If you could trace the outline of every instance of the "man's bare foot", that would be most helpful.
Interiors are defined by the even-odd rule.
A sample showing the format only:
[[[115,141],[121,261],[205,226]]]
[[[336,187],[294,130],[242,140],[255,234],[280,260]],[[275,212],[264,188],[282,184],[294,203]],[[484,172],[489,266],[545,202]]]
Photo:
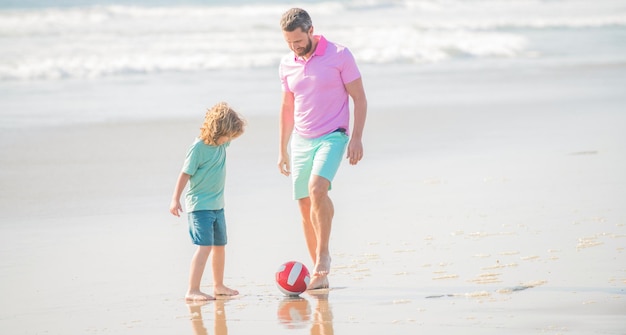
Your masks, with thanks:
[[[205,301],[214,300],[216,299],[212,296],[204,293],[199,290],[191,290],[187,292],[186,297],[185,296],[186,301]]]
[[[217,296],[235,296],[239,294],[239,291],[229,288],[223,285],[219,286],[214,286],[214,294]]]
[[[320,256],[318,263],[314,266],[314,271],[311,277],[311,280],[306,290],[324,289],[329,287],[329,282],[327,277],[330,271],[331,258],[328,254],[324,256]]]
[[[314,274],[311,278],[311,280],[307,289],[308,290],[324,289],[329,287],[329,283],[328,278],[326,274]]]
[[[330,271],[331,261],[331,257],[328,255],[324,256],[321,256],[314,268],[313,276],[324,276],[328,275]]]

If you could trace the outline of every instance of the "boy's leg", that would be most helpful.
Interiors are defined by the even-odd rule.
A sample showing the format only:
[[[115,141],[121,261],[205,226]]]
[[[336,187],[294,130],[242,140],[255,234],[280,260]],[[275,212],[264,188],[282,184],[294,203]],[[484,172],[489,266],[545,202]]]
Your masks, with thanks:
[[[225,259],[225,246],[214,246],[213,249],[212,262],[212,266],[214,285],[214,295],[223,295],[230,296],[237,295],[240,293],[238,291],[225,286],[223,281],[224,277]]]
[[[212,249],[212,246],[198,246],[198,247],[192,258],[190,269],[189,283],[189,287],[186,296],[186,300],[192,301],[195,300],[214,300],[215,298],[207,294],[203,293],[200,289],[200,285],[205,266]]]

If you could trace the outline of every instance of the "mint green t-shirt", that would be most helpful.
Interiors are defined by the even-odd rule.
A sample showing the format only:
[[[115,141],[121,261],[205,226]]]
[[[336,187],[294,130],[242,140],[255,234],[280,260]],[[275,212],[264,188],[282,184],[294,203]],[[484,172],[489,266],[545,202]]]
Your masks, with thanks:
[[[187,212],[202,210],[218,210],[224,208],[224,192],[226,173],[225,165],[226,161],[226,149],[231,142],[218,146],[207,145],[201,139],[197,138],[188,150],[182,171],[191,176],[189,182],[189,187],[185,197],[186,208]]]

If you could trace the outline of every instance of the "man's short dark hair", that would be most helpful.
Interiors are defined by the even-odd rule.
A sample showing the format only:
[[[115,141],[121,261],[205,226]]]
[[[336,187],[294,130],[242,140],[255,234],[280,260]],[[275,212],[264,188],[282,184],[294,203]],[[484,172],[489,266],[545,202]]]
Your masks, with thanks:
[[[283,31],[291,32],[298,28],[302,29],[303,32],[308,32],[312,26],[312,22],[311,18],[308,13],[304,10],[300,8],[291,8],[283,14],[280,23]]]

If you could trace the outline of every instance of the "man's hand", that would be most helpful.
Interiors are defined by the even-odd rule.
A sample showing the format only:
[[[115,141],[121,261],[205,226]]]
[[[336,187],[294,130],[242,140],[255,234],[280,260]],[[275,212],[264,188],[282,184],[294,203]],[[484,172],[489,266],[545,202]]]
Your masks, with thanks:
[[[279,156],[278,166],[280,173],[286,176],[289,176],[291,172],[290,165],[290,159],[288,154],[283,154]]]
[[[352,165],[356,165],[363,157],[363,148],[361,140],[352,138],[349,143],[348,145],[346,158],[349,159],[349,163]]]

